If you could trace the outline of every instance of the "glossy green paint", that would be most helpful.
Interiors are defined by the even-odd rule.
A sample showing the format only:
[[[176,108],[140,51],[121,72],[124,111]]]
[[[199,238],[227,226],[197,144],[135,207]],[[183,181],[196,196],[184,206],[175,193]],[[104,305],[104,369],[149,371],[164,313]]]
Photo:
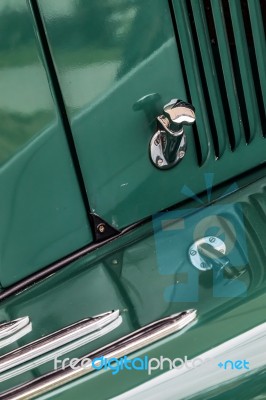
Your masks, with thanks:
[[[239,62],[241,66],[240,71],[241,78],[243,83],[243,89],[245,97],[247,102],[246,107],[247,111],[246,111],[250,126],[250,139],[256,135],[261,134],[262,130],[259,113],[259,109],[255,93],[255,88],[252,79],[252,71],[248,50],[249,46],[245,34],[245,30],[243,18],[241,10],[241,5],[239,0],[234,1],[229,3],[232,22],[234,33],[237,55]],[[259,2],[255,0],[254,4]],[[263,54],[260,55],[263,57]]]
[[[150,161],[148,149],[151,136],[156,130],[155,116],[162,114],[162,105],[177,95],[182,99],[186,97],[170,14],[167,1],[152,0],[128,2],[122,1],[85,1],[57,2],[58,12],[53,12],[53,1],[38,1],[43,18],[51,51],[57,71],[70,121],[92,211],[95,212],[114,226],[120,228],[144,217],[173,202],[173,187],[169,185],[173,172],[165,174],[157,171]],[[161,98],[142,107],[135,104],[144,96],[151,93],[158,93]],[[158,197],[158,191],[167,190],[167,195]],[[66,26],[71,39],[65,41]]]
[[[169,379],[167,382],[155,382],[155,379],[151,384],[155,385],[147,389],[147,384],[139,387],[138,394],[134,390],[126,392],[123,396],[116,396],[113,400],[138,400],[140,397],[144,399],[162,400],[213,400],[236,399],[240,398],[244,400],[254,400],[263,399],[266,393],[265,384],[265,380],[266,368],[259,368],[253,373],[248,372],[243,374],[236,370],[232,373],[229,369],[226,371],[220,371],[220,378],[223,383],[207,388],[207,390],[202,390],[202,386],[210,384],[210,374],[214,372],[206,369],[203,371],[197,370],[197,377],[195,373],[191,376],[192,373],[183,374],[182,380]],[[260,353],[259,344],[265,345],[265,342],[259,342],[250,344],[250,348],[251,352],[258,352],[258,359]],[[184,389],[185,387],[189,389],[186,392]],[[244,352],[240,353],[245,357]],[[59,396],[58,398],[63,398]]]
[[[188,152],[181,164],[171,171],[163,172],[155,169],[148,159],[148,143],[155,128],[155,116],[161,112],[162,105],[172,97],[186,97],[170,14],[167,1],[152,0],[131,2],[119,1],[59,1],[38,0],[66,105],[92,209],[117,227],[125,226],[185,198],[181,191],[184,183],[194,192],[205,190],[205,172],[215,172],[214,185],[265,161],[265,139],[255,135],[258,124],[253,118],[253,140],[247,147],[244,143],[245,132],[240,120],[236,118],[233,122],[237,146],[233,154],[229,149],[228,137],[222,130],[222,119],[218,120],[220,160],[215,160],[211,129],[205,114],[206,107],[186,12],[186,2],[174,1],[178,32],[184,39],[181,44],[193,102],[199,113],[197,125],[201,138],[203,166],[198,165],[192,130],[188,130]],[[35,286],[0,305],[0,321],[29,315],[33,323],[33,332],[3,351],[8,351],[88,316],[119,308],[123,317],[123,324],[108,335],[68,355],[78,357],[152,321],[183,309],[196,307],[199,317],[197,323],[182,334],[174,335],[140,351],[134,355],[156,357],[190,357],[197,356],[260,324],[265,321],[265,268],[266,180],[262,179],[213,204],[209,203],[208,194],[200,203],[188,202],[172,213],[160,214],[149,223],[91,253]],[[60,119],[40,45],[36,41],[32,16],[24,3],[17,1],[13,9],[30,26],[32,45],[26,59],[25,49],[16,48],[16,56],[2,57],[4,63],[15,63],[19,76],[18,93],[24,94],[24,107],[28,106],[35,125],[29,133],[29,115],[25,124],[27,128],[20,140],[0,154],[4,164],[2,171],[4,186],[11,194],[5,193],[2,219],[5,239],[1,256],[9,255],[9,269],[3,269],[3,283],[9,284],[92,240]],[[213,278],[212,273],[200,273],[197,278],[188,258],[188,248],[195,239],[209,233],[214,234],[213,228],[222,236],[236,238],[237,256],[247,273],[240,279],[248,291],[234,291],[234,297],[217,295],[217,290],[228,288]],[[146,371],[124,371],[115,376],[106,371],[92,373],[41,398],[83,399],[88,397],[106,399],[131,389],[162,372],[158,371],[148,378]],[[262,369],[233,382],[226,380],[215,392],[202,394],[201,398],[233,399],[237,387],[249,399],[258,394],[253,391],[254,380],[263,391],[263,373]],[[195,2],[192,7],[201,41],[201,51],[211,58],[199,2]],[[0,385],[1,391],[52,370],[54,366],[50,363]],[[158,103],[149,105],[143,110],[137,110],[136,100],[153,91],[162,96]],[[29,100],[29,84],[34,86],[34,97],[40,113],[48,108],[48,119],[44,123],[41,116],[34,117],[33,104]],[[19,55],[21,51],[24,66],[37,68],[38,85],[34,85],[34,73],[23,79]],[[208,81],[214,96],[218,77],[210,76]],[[213,0],[212,7],[217,7],[216,26],[220,26],[218,22],[220,3]],[[46,99],[48,107],[38,106],[37,99]],[[15,102],[14,81],[9,90]],[[218,96],[214,99],[216,110],[220,105]],[[245,91],[252,91],[247,81]],[[6,95],[5,113],[9,108]],[[0,8],[6,22],[7,14]],[[39,96],[43,86],[45,95]],[[211,74],[206,65],[205,74]],[[233,103],[236,115],[238,105]],[[236,191],[233,185],[228,192]],[[15,114],[23,115],[20,109]],[[19,131],[23,123],[19,120]],[[136,35],[142,38],[136,42]]]
[[[180,216],[175,215],[177,221],[173,220],[174,213],[166,213],[126,235],[91,253],[42,282],[3,303],[0,309],[0,316],[4,316],[7,320],[27,315],[31,318],[34,328],[32,333],[17,341],[19,346],[87,316],[118,308],[122,311],[123,323],[119,328],[106,336],[70,355],[76,357],[87,354],[92,350],[142,326],[152,321],[183,309],[194,308],[198,309],[198,320],[194,325],[181,334],[174,334],[146,348],[133,355],[155,357],[162,356],[172,358],[188,356],[189,359],[213,348],[264,322],[266,301],[265,288],[265,268],[266,179],[263,178],[248,186],[233,193],[214,203],[210,203],[207,196],[201,199],[203,204],[191,201],[183,207],[183,227],[180,231]],[[188,248],[197,236],[212,234],[216,230],[221,237],[234,237],[239,268],[246,268],[246,273],[241,280],[247,290],[231,293],[232,296],[218,294],[217,289],[221,282],[213,279],[211,273],[199,272],[197,284],[192,287],[190,282],[196,271],[188,260]],[[94,372],[40,398],[81,399],[89,397],[101,400],[110,398],[134,387],[163,372],[157,370],[149,377],[145,371],[124,371],[114,375],[107,371]],[[51,363],[34,370],[18,379],[1,383],[2,390],[41,374],[53,368]],[[235,259],[229,240],[227,243],[229,250],[228,256],[233,264]],[[219,390],[225,388],[228,383],[226,379]],[[168,258],[162,267],[162,256]],[[253,383],[252,378],[248,385],[252,387]],[[172,292],[169,299],[169,286]],[[180,299],[180,290],[184,297]],[[198,292],[198,299],[193,295]]]
[[[235,138],[235,145],[238,145],[243,137],[244,133],[243,125],[241,122],[241,116],[240,111],[239,102],[236,95],[235,82],[230,55],[230,50],[226,32],[226,27],[224,23],[224,19],[221,7],[217,1],[212,3],[212,8],[214,17],[214,23],[216,31],[216,35],[220,38],[219,45],[219,50],[223,57],[221,57],[221,63],[223,72],[227,77],[226,82],[225,80],[227,97],[230,98],[230,105],[232,116],[232,122],[234,130]]]
[[[266,88],[266,62],[265,57],[261,57],[262,54],[266,54],[266,44],[261,35],[261,33],[263,30],[263,23],[262,16],[260,10],[260,4],[258,3],[253,4],[253,5],[248,2],[249,12],[250,12],[251,28],[253,33],[256,59],[258,66],[258,71],[260,82],[262,87]],[[264,90],[262,94],[264,106],[264,109],[266,109],[266,94]]]
[[[38,38],[32,14],[27,2],[20,0],[11,2],[1,0],[0,13],[0,89],[1,93],[0,106],[0,194],[1,198],[0,209],[0,283],[5,287],[31,274],[88,243],[92,240],[85,210],[55,98]]]
[[[263,138],[259,123],[254,114],[255,124],[250,124],[250,138],[254,138],[247,147],[245,140],[246,130],[243,126],[235,93],[234,80],[231,69],[229,49],[221,34],[219,44],[222,57],[222,69],[225,73],[226,91],[232,111],[232,132],[228,132],[222,107],[218,84],[219,76],[215,76],[209,38],[199,1],[194,1],[192,9],[198,30],[201,51],[206,61],[205,70],[210,98],[217,116],[216,121],[219,160],[216,153],[212,136],[216,135],[210,124],[201,75],[194,47],[186,1],[173,1],[177,32],[180,38],[182,55],[187,76],[191,100],[196,109],[197,127],[200,140],[202,164],[200,168],[192,128],[186,127],[188,149],[183,161],[171,170],[161,171],[153,166],[149,158],[149,142],[156,129],[156,116],[162,113],[162,106],[172,98],[187,99],[169,4],[167,0],[105,1],[57,1],[55,6],[52,0],[38,0],[39,6],[68,114],[92,211],[96,213],[115,227],[120,228],[153,214],[184,199],[186,195],[182,191],[184,183],[196,194],[205,189],[204,173],[215,172],[215,185],[263,163],[266,158],[266,142]],[[141,106],[136,101],[151,93],[158,93],[160,99]],[[213,2],[212,7],[217,8],[215,18],[219,18],[219,2]],[[221,21],[217,25],[217,32],[224,27]],[[257,108],[251,97],[248,105]],[[228,140],[234,135],[234,147]]]

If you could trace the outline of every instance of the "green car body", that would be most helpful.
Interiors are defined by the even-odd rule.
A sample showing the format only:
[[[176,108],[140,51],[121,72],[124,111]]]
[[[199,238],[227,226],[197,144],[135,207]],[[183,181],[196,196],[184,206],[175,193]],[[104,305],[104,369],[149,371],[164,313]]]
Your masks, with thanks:
[[[105,0],[13,0],[0,4],[0,169],[1,192],[0,261],[0,323],[28,316],[32,324],[32,331],[6,347],[0,348],[0,398],[116,399],[261,399],[266,395],[265,372],[265,342],[266,180],[265,175],[266,145],[266,5],[263,1],[217,0]],[[65,354],[69,359],[84,357],[154,322],[189,309],[197,310],[197,319],[184,329],[124,354],[131,358],[205,359],[202,365],[188,369],[155,368],[150,375],[145,369],[123,368],[116,373],[110,368],[94,371],[45,387],[42,378],[53,371],[54,363],[50,360],[9,376],[1,372],[1,357],[86,318],[119,309],[122,323],[110,332]],[[150,154],[151,141],[158,127],[158,118],[172,98],[179,98],[195,107],[196,123],[184,128],[187,144],[184,157],[171,169],[161,169],[153,164]],[[191,248],[203,238],[222,240],[226,246],[225,256],[215,260],[205,256],[203,265],[196,269]],[[223,363],[231,359],[228,369]]]

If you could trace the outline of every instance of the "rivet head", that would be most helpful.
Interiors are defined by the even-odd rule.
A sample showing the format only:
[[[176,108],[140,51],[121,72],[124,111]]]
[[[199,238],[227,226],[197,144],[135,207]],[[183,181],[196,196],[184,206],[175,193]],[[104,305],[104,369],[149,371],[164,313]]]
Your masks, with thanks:
[[[163,164],[163,160],[160,158],[158,158],[157,163],[158,166],[161,166]]]
[[[182,158],[185,156],[185,152],[184,151],[180,151],[179,153],[179,157]]]
[[[117,265],[118,264],[118,260],[117,259],[113,259],[112,262],[113,265]]]
[[[102,223],[97,226],[97,231],[100,233],[104,233],[105,231],[105,224]]]

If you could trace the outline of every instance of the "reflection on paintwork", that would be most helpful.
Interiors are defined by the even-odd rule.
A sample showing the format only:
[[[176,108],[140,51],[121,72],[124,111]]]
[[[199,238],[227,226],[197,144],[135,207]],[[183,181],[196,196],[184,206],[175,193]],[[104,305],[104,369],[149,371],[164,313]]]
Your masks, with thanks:
[[[245,278],[241,277],[246,292],[244,297],[241,293],[231,293],[227,297],[221,295],[227,286],[224,281],[216,281],[204,271],[198,271],[191,265],[187,252],[191,238],[191,229],[183,229],[182,241],[177,240],[176,236],[171,237],[171,246],[174,250],[167,256],[168,248],[158,245],[158,232],[152,224],[148,224],[113,242],[102,248],[101,261],[95,259],[100,254],[91,253],[58,273],[6,302],[3,309],[12,320],[22,313],[29,316],[34,323],[35,329],[19,346],[52,332],[88,315],[94,315],[112,309],[120,309],[123,317],[123,323],[112,337],[101,341],[101,345],[109,342],[154,321],[186,309],[197,308],[198,320],[192,328],[179,336],[172,336],[167,344],[160,342],[154,352],[148,347],[143,350],[141,354],[151,357],[163,355],[172,359],[178,357],[191,359],[264,322],[266,301],[264,267],[266,262],[265,243],[265,210],[266,179],[262,179],[245,189],[242,189],[217,203],[214,210],[223,209],[228,204],[235,204],[235,210],[231,209],[231,219],[234,223],[235,230],[241,239],[237,204],[241,204],[246,228],[252,222],[256,230],[248,229],[245,233],[246,242],[238,243],[231,251],[232,261],[246,264],[247,272]],[[131,382],[139,383],[143,376],[140,371],[138,376],[124,375],[126,371],[120,371],[122,382],[111,390],[109,386],[101,385],[103,394],[108,386],[108,397],[129,389]],[[194,214],[198,214],[198,221],[202,219],[201,231],[212,229],[217,222],[216,215],[209,214],[209,219],[204,218],[206,208],[199,209],[195,203],[191,203],[189,209],[194,209]],[[52,365],[48,364],[20,377],[18,381],[5,382],[5,389],[24,380],[39,376],[52,369]],[[184,224],[169,223],[165,232],[172,232],[170,227],[181,228],[190,224],[192,215],[184,216]],[[99,347],[99,344],[77,353],[71,353],[70,357],[77,357]],[[164,252],[167,262],[164,271],[160,269],[162,265],[157,255]],[[192,286],[189,281],[191,270],[198,273],[196,285]],[[230,229],[231,225],[227,225],[221,233],[229,244]],[[48,309],[50,313],[39,313],[39,309]],[[167,295],[172,287],[172,297]]]
[[[61,281],[61,273],[56,274],[52,277],[58,282],[55,285],[48,288],[45,281],[38,286],[38,293],[35,291],[33,302],[27,296],[31,293],[27,291],[23,295],[24,300],[16,296],[10,299],[6,304],[6,316],[12,315],[13,320],[15,315],[25,315],[27,309],[30,311],[29,315],[34,327],[33,331],[30,333],[26,339],[22,339],[16,343],[0,350],[0,357],[10,351],[39,339],[87,317],[89,315],[94,316],[113,309],[114,310],[119,309],[123,319],[123,323],[116,329],[105,336],[96,340],[95,343],[89,343],[67,353],[66,357],[80,357],[89,352],[119,338],[132,330],[132,323],[130,319],[128,299],[123,298],[123,294],[114,283],[106,268],[100,263],[95,264],[89,269],[87,262],[83,263],[84,259],[79,265],[79,273],[75,270],[73,275],[72,270],[74,263],[68,271],[70,277]],[[50,361],[18,376],[5,382],[1,382],[1,391],[2,391],[47,372],[53,370],[54,365],[53,361]],[[41,313],[40,310],[47,310]]]
[[[13,155],[26,143],[34,136],[37,136],[51,121],[54,117],[53,103],[44,73],[43,69],[41,68],[35,40],[32,30],[32,25],[29,19],[29,11],[23,2],[18,0],[12,4],[7,0],[2,0],[1,5],[0,46],[0,124],[0,166]]]
[[[137,400],[141,397],[147,400],[161,400],[163,392],[163,400],[187,400],[188,398],[192,400],[213,399],[215,395],[224,394],[225,398],[244,398],[237,393],[237,397],[231,397],[227,390],[231,391],[234,388],[238,389],[246,376],[252,381],[257,378],[265,368],[266,346],[266,323],[264,323],[202,354],[200,354],[194,359],[190,360],[191,364],[196,366],[190,369],[180,368],[169,371],[159,377],[117,397],[113,400]],[[230,368],[226,372],[218,367],[219,360],[227,360],[228,358],[242,362],[247,368],[239,368],[233,372]],[[253,394],[260,393],[254,387]],[[251,397],[243,397],[246,399],[251,399]],[[192,386],[191,382],[195,383]]]
[[[163,0],[137,0],[129,1],[121,0],[91,1],[83,0],[68,2],[65,9],[63,1],[59,1],[56,15],[50,10],[51,0],[38,0],[39,5],[64,99],[67,109],[92,211],[96,213],[116,228],[120,228],[143,217],[151,214],[151,206],[156,211],[171,202],[171,192],[166,197],[156,195],[158,177],[154,172],[154,167],[149,160],[149,142],[156,129],[156,116],[162,112],[163,107],[171,98],[178,97],[186,99],[186,95],[178,55],[168,2]],[[136,108],[135,104],[142,98],[151,93],[157,93],[158,101],[153,103],[148,113]],[[160,176],[161,191],[169,182],[169,176]],[[69,37],[65,41],[66,31]],[[192,144],[191,151],[195,151]]]
[[[2,0],[0,10],[0,177],[0,221],[0,281],[2,286],[7,286],[60,258],[91,241],[86,214],[79,190],[64,132],[61,123],[43,62],[43,57],[35,34],[36,28],[28,2],[21,0]]]
[[[196,36],[204,43],[208,35],[205,29],[197,30],[197,35],[191,35],[191,13],[187,11],[187,2],[175,1],[177,27],[182,46],[178,49],[169,6],[172,2],[165,0],[89,0],[57,1],[56,12],[52,8],[53,0],[38,0],[51,51],[67,110],[92,211],[99,215],[110,224],[119,229],[186,199],[181,190],[185,176],[186,183],[196,194],[204,190],[203,173],[215,171],[216,183],[222,182],[230,176],[235,176],[257,165],[265,159],[265,140],[259,135],[247,146],[229,124],[221,123],[217,129],[219,138],[209,126],[207,110],[215,112],[214,126],[224,112],[215,106],[212,111],[205,106],[201,78],[198,72],[197,56],[194,52],[194,40]],[[188,79],[190,100],[195,107],[197,117],[193,136],[191,127],[186,128],[188,146],[186,155],[176,167],[167,171],[160,171],[150,163],[148,143],[156,130],[156,117],[162,113],[163,105],[172,98],[188,99],[184,84],[184,74]],[[136,110],[136,102],[156,92],[158,100],[151,104],[149,110]],[[236,151],[232,152],[229,144],[235,134],[238,145]],[[180,59],[182,49],[185,60],[185,71],[181,72]],[[199,21],[203,16],[199,4],[195,2]],[[206,78],[209,83],[214,79],[209,68]],[[220,149],[221,159],[217,160],[216,146]],[[211,98],[221,98],[219,90]],[[237,128],[237,118],[233,118],[232,124]],[[235,101],[230,95],[229,103]],[[218,51],[216,44],[213,50]],[[228,73],[230,78],[231,68]]]
[[[103,3],[93,0],[89,2],[85,0],[73,1],[58,1],[54,12],[54,0],[40,1],[40,8],[48,25],[48,34],[53,46],[52,51],[54,55],[67,107],[73,116],[85,106],[89,106],[99,100],[100,96],[106,96],[106,91],[114,87],[121,78],[160,47],[166,40],[172,36],[170,29],[166,29],[163,33],[160,24],[161,17],[165,18],[165,10],[162,6],[160,1],[156,0],[126,2],[122,0],[107,0]],[[152,29],[147,29],[147,13],[152,13]],[[65,41],[65,32],[66,28],[71,34]],[[141,40],[144,44],[136,40],[136,34],[141,35]]]

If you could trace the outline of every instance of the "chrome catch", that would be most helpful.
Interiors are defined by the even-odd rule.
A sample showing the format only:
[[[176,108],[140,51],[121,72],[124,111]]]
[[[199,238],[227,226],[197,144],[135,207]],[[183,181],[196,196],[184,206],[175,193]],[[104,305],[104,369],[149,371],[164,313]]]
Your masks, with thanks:
[[[158,169],[168,169],[173,167],[185,156],[186,150],[186,134],[185,136],[183,125],[189,125],[195,122],[195,111],[192,105],[181,100],[174,99],[164,106],[164,111],[166,115],[161,115],[157,117],[157,130],[150,142],[150,156],[153,163]]]

